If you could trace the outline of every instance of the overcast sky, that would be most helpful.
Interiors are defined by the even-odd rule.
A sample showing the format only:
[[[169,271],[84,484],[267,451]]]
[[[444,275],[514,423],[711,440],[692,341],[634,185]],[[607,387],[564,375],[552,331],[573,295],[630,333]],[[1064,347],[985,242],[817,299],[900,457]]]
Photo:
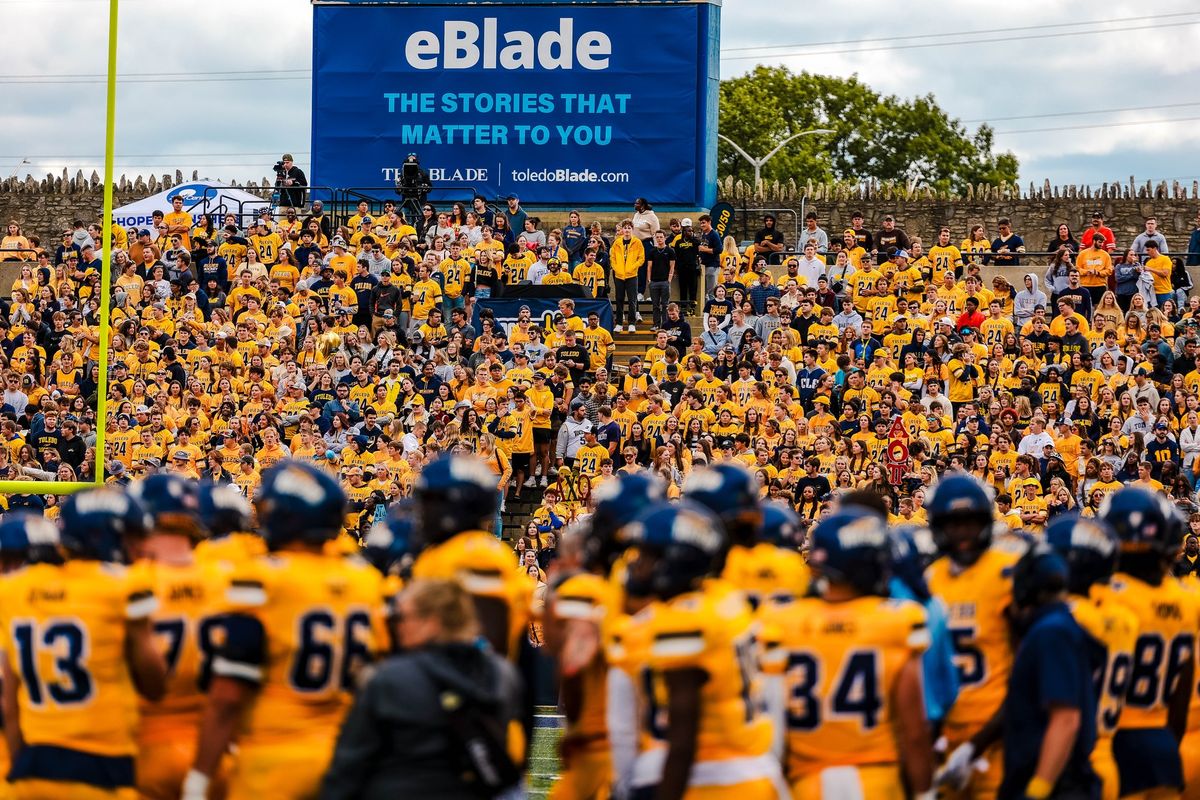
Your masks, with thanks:
[[[986,119],[997,129],[997,148],[1013,150],[1020,157],[1022,182],[1091,183],[1129,178],[1200,180],[1200,6],[1181,0],[1093,3],[1034,0],[929,0],[900,6],[883,0],[834,1],[726,0],[723,10],[722,77],[740,74],[760,63],[846,76],[856,73],[878,91],[905,96],[932,92],[945,109],[973,127]],[[261,178],[285,149],[308,169],[312,8],[302,0],[210,0],[201,3],[122,0],[118,72],[124,76],[118,95],[118,175],[200,170],[201,176],[226,179]],[[0,175],[102,169],[107,2],[102,0],[0,0],[5,46],[0,49]]]

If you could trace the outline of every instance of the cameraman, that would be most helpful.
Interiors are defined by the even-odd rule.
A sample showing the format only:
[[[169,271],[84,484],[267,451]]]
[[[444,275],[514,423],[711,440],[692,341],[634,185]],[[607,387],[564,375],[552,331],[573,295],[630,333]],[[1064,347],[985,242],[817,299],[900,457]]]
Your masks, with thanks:
[[[276,176],[275,186],[280,190],[280,206],[301,208],[305,203],[305,191],[301,188],[294,187],[307,187],[307,180],[304,172],[294,165],[292,154],[284,154],[279,162],[274,165]]]

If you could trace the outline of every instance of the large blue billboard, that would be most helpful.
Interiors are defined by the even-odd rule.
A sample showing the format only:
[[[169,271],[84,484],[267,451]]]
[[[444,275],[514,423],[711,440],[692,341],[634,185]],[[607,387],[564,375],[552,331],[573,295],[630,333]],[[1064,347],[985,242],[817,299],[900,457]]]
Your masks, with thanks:
[[[705,1],[627,4],[547,4],[495,5],[409,3],[400,5],[350,4],[314,6],[312,184],[341,187],[392,186],[407,155],[416,154],[434,189],[433,197],[462,197],[467,186],[491,199],[517,193],[525,205],[629,205],[637,195],[663,205],[710,207],[715,199],[719,5]]]

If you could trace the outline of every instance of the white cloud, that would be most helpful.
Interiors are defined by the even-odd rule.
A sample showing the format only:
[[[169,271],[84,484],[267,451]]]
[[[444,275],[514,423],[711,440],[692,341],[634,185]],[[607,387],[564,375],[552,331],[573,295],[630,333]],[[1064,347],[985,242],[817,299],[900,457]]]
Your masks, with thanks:
[[[783,56],[790,48],[776,49],[761,62],[844,76],[855,74],[880,92],[908,96],[932,92],[951,114],[969,120],[1187,102],[1200,76],[1200,23],[1200,17],[1168,16],[1197,11],[1185,2],[1085,4],[1081,2],[934,0],[900,6],[885,0],[862,0],[852,6],[832,0],[796,4],[771,0],[729,0],[722,10],[724,49],[815,42],[803,52],[839,51],[820,56]],[[309,82],[301,80],[121,84],[118,102],[118,172],[149,174],[197,169],[210,177],[261,178],[278,153],[291,150],[305,165],[309,146]],[[203,4],[122,0],[119,65],[121,73],[152,74],[226,70],[248,79],[268,70],[310,69],[311,7],[299,0],[216,0]],[[999,147],[1013,149],[1022,160],[1022,181],[1094,182],[1114,174],[1169,178],[1200,173],[1200,125],[1192,123],[1104,126],[1109,122],[1200,117],[1200,106],[1093,116],[1055,116],[994,122]],[[104,83],[33,85],[0,84],[0,175],[100,169],[103,149]],[[11,35],[0,55],[0,76],[104,73],[108,3],[97,0],[0,0],[0,16]],[[939,43],[936,33],[991,31],[952,40],[1005,39],[1000,42],[942,47],[913,47]],[[725,60],[721,70],[726,77],[753,68],[754,60]],[[1082,126],[1086,129],[1007,135],[1004,131]],[[837,42],[881,39],[857,46]],[[1129,22],[1102,24],[1098,20],[1123,18]]]

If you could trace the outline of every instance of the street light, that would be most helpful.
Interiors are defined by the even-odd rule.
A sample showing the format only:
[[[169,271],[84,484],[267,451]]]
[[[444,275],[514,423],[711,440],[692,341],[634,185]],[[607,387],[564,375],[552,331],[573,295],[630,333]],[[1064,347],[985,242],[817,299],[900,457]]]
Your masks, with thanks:
[[[830,129],[813,129],[797,133],[787,138],[768,153],[760,159],[756,159],[748,154],[744,149],[725,135],[718,133],[718,136],[730,145],[754,167],[754,185],[756,189],[759,184],[761,169],[780,149],[795,139],[808,135],[825,134],[831,134],[836,132]]]

